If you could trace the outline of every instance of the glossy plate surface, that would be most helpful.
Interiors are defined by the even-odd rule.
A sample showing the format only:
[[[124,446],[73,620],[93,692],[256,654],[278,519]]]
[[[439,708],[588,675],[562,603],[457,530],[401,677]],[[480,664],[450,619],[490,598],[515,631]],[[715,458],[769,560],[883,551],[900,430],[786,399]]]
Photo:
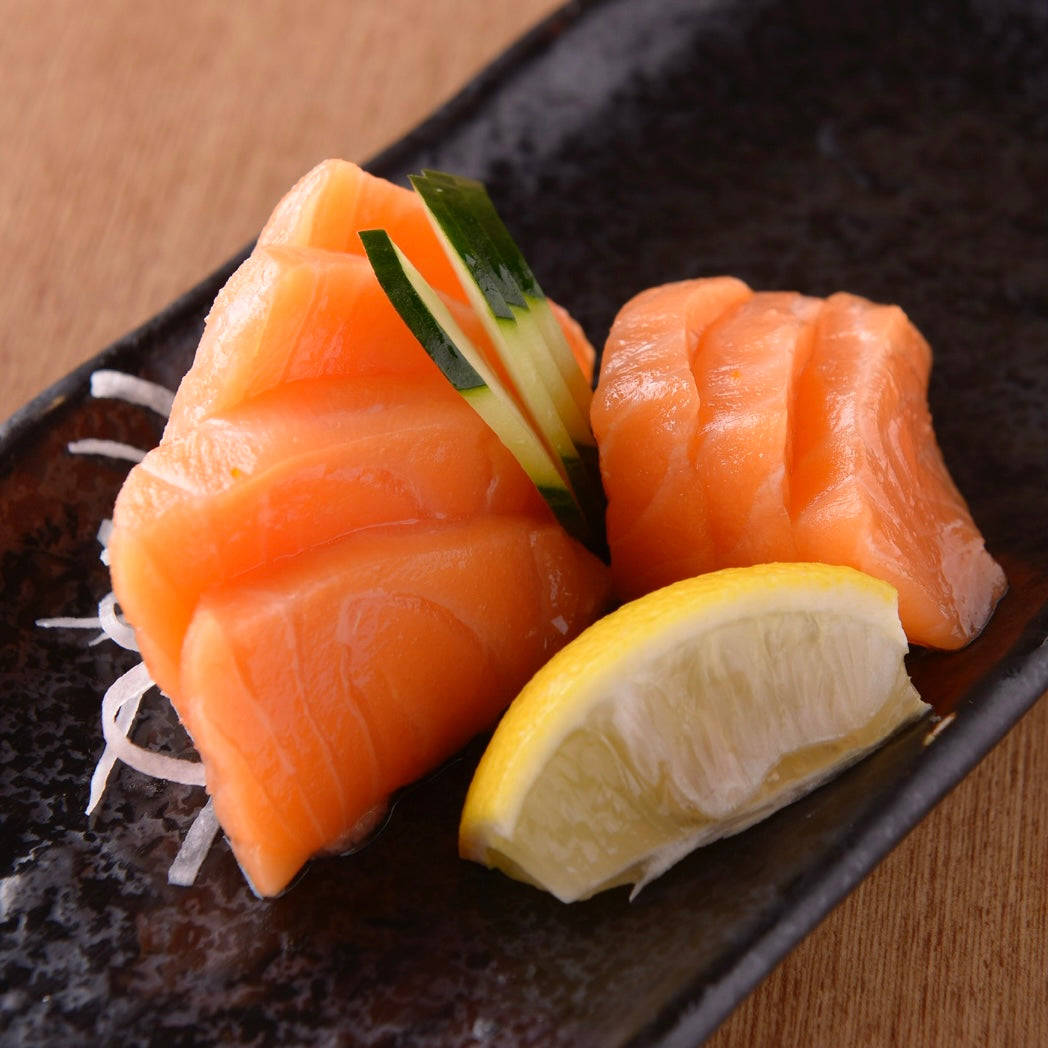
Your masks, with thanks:
[[[127,469],[116,461],[67,454],[68,442],[94,436],[150,446],[161,429],[149,412],[89,396],[92,367],[116,367],[173,386],[189,363],[207,307],[228,268],[32,403],[5,426],[0,447],[0,551],[4,598],[0,626],[0,1034],[13,1043],[364,1043],[430,1046],[481,1043],[553,1045],[695,1044],[1001,736],[1047,687],[1048,483],[1048,211],[1048,26],[1039,3],[753,3],[608,0],[571,7],[531,35],[447,108],[371,166],[389,177],[430,165],[484,178],[544,284],[600,341],[620,303],[645,285],[701,274],[734,273],[758,288],[795,288],[819,296],[840,288],[903,305],[936,349],[931,401],[944,454],[1012,585],[988,631],[962,654],[914,656],[910,669],[925,698],[954,718],[930,746],[925,721],[835,782],[747,833],[694,854],[630,903],[622,890],[570,907],[455,858],[456,823],[478,746],[402,797],[385,832],[357,856],[315,862],[283,898],[263,903],[251,895],[223,841],[212,850],[193,889],[170,888],[165,874],[203,793],[121,771],[92,822],[83,817],[88,780],[99,750],[99,693],[132,659],[109,643],[89,647],[90,634],[34,628],[38,617],[88,614],[109,586],[95,536]],[[170,716],[151,706],[135,737],[154,746],[168,734]]]

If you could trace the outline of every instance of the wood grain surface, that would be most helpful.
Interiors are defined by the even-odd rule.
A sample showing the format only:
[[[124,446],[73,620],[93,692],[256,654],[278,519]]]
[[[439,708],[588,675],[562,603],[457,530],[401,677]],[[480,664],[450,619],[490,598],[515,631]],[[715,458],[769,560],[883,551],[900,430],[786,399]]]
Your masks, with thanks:
[[[0,418],[169,302],[252,239],[279,195],[316,161],[331,154],[363,161],[413,126],[522,32],[557,6],[556,0],[517,0],[512,4],[454,0],[319,0],[307,5],[292,0],[141,2],[126,0],[0,0],[0,164],[0,239],[4,261],[0,292]],[[1048,1046],[1048,805],[1048,702],[1041,702],[952,795],[763,983],[708,1043],[718,1048],[733,1046]]]

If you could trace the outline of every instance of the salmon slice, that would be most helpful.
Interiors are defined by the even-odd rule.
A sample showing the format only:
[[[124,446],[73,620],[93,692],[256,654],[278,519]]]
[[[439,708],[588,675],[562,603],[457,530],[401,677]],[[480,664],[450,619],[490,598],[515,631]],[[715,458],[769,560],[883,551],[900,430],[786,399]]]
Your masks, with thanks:
[[[600,612],[608,589],[604,568],[556,527],[524,518],[486,517],[450,523],[370,529],[267,567],[208,593],[197,608],[185,641],[176,706],[201,755],[216,812],[244,872],[259,895],[277,895],[311,855],[340,847],[362,819],[393,792],[433,767],[494,721],[529,675]]]
[[[626,600],[705,570],[712,548],[710,507],[692,456],[700,425],[701,395],[691,368],[691,355],[708,327],[723,314],[750,298],[753,293],[742,281],[726,277],[669,284],[640,293],[619,312],[606,343],[597,390],[591,408],[592,427],[599,447],[601,472],[608,500],[607,531],[617,595]]]
[[[177,391],[165,435],[176,436],[214,414],[221,413],[286,382],[322,377],[394,376],[408,383],[425,382],[434,389],[446,382],[396,312],[377,281],[366,257],[306,248],[259,248],[240,266],[215,300],[192,366]],[[445,300],[459,324],[486,351],[491,353],[489,340],[471,309],[451,300]]]
[[[334,253],[317,248],[261,246],[238,268],[214,301],[193,364],[176,393],[165,435],[171,439],[215,414],[220,414],[283,383],[318,377],[394,376],[407,383],[425,383],[434,390],[447,382],[393,308],[364,256]],[[447,296],[442,296],[454,319],[498,373],[507,378],[484,327],[471,308]],[[581,329],[565,311],[554,305],[554,311],[585,374],[592,376],[594,352]]]
[[[466,303],[465,293],[425,215],[420,199],[414,192],[371,175],[353,163],[337,159],[324,160],[298,182],[278,204],[259,237],[256,251],[281,245],[363,255],[359,231],[384,228],[432,286],[449,299]],[[592,382],[595,352],[580,327],[565,310],[551,302],[556,317],[581,368]],[[467,328],[466,333],[483,347],[488,336]],[[501,364],[492,353],[490,361],[504,378]]]
[[[887,580],[899,590],[900,615],[911,642],[949,650],[963,647],[981,630],[1007,586],[1003,572],[985,549],[984,541],[949,474],[936,441],[926,399],[932,351],[900,308],[875,305],[857,296],[841,293],[828,298],[819,317],[815,348],[798,394],[792,498],[799,557],[849,565]]]
[[[361,230],[384,229],[406,253],[431,285],[448,296],[465,302],[464,292],[427,219],[420,200],[413,191],[369,174],[353,163],[338,159],[328,159],[319,164],[299,181],[277,205],[258,239],[258,246],[286,245],[317,248],[339,253],[364,254],[358,234]]]
[[[293,187],[277,206],[258,239],[258,248],[288,245],[363,255],[359,231],[384,228],[432,286],[452,301],[466,302],[465,293],[424,213],[420,199],[414,192],[367,173],[353,163],[331,158],[320,163]],[[564,309],[551,302],[552,309],[584,374],[592,382],[595,352],[582,330]],[[461,325],[483,351],[489,341],[483,329]],[[504,369],[497,356],[488,352],[489,361],[505,381]]]
[[[141,649],[155,681],[171,696],[179,693],[178,668],[183,638],[197,602],[205,591],[270,561],[292,555],[364,527],[415,520],[448,519],[491,514],[526,514],[537,520],[549,519],[547,508],[530,480],[494,434],[448,384],[406,386],[400,379],[382,376],[368,380],[317,379],[283,385],[224,415],[214,416],[176,439],[166,440],[131,471],[117,501],[109,545],[114,587],[126,615],[137,628]]]
[[[926,397],[931,358],[927,345],[898,307],[878,307],[854,296],[837,295],[824,302],[789,293],[754,293],[731,277],[677,283],[643,292],[622,309],[610,333],[591,413],[608,501],[608,533],[616,591],[630,598],[676,580],[723,567],[775,561],[811,560],[851,566],[892,583],[899,589],[901,619],[911,642],[950,649],[962,646],[980,632],[1006,585],[947,471],[933,433]]]
[[[719,568],[798,559],[789,510],[790,417],[796,382],[810,354],[815,315],[822,303],[795,293],[762,292],[726,312],[705,329],[692,353],[692,372],[701,397],[698,432],[692,451],[709,511],[710,552],[706,563],[697,562],[695,574]]]

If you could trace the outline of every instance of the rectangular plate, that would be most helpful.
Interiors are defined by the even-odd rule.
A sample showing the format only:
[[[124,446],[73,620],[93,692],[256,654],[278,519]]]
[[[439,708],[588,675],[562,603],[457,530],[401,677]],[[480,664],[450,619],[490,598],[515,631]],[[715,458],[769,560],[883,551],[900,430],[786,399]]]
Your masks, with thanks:
[[[430,165],[485,179],[541,279],[598,341],[619,305],[643,286],[690,276],[732,272],[759,288],[794,288],[820,295],[840,288],[903,305],[937,350],[931,402],[945,456],[1012,585],[987,632],[960,655],[914,655],[910,669],[924,697],[955,718],[931,746],[923,722],[830,785],[745,834],[695,853],[629,904],[622,890],[570,907],[455,857],[456,820],[479,746],[405,793],[379,839],[355,856],[315,862],[283,898],[264,903],[252,897],[224,843],[212,850],[195,888],[170,888],[164,876],[202,794],[120,773],[91,824],[81,815],[99,750],[98,695],[131,660],[79,635],[34,629],[38,617],[88,613],[109,585],[94,536],[125,474],[119,463],[65,453],[68,441],[95,436],[149,446],[159,438],[159,422],[137,408],[90,399],[87,377],[96,366],[117,367],[173,386],[190,361],[209,302],[235,262],[29,405],[4,427],[0,447],[0,540],[3,576],[0,683],[2,1029],[17,1042],[325,1043],[340,1036],[416,1046],[476,1043],[591,1045],[696,1043],[975,764],[1048,686],[1044,604],[1048,598],[1046,428],[1048,313],[1043,187],[1048,184],[1048,27],[1033,3],[753,3],[609,0],[572,6],[528,36],[442,111],[370,166],[390,178]],[[158,744],[172,717],[156,707],[143,716],[138,741]]]

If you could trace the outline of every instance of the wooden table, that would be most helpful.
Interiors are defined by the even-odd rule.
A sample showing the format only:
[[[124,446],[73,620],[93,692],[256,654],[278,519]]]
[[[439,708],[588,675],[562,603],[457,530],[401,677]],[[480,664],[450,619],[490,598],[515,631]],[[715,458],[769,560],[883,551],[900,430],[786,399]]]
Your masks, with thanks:
[[[0,238],[5,262],[0,287],[0,416],[6,416],[62,374],[159,309],[254,237],[274,202],[314,161],[332,154],[363,161],[415,124],[523,31],[555,7],[557,0],[470,5],[470,18],[462,18],[462,0],[322,0],[305,6],[292,0],[143,2],[120,0],[0,0],[0,164]],[[748,999],[710,1042],[713,1046],[933,1046],[1048,1045],[1048,745],[1048,702],[1042,702],[953,794]]]

